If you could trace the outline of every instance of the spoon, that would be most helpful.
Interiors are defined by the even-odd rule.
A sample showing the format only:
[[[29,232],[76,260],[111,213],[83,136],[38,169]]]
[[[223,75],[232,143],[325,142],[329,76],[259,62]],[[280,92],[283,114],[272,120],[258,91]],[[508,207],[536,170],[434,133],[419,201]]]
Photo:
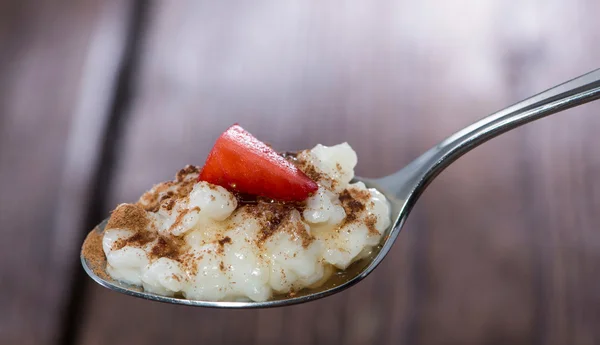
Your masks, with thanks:
[[[81,254],[82,265],[89,276],[102,286],[121,293],[155,301],[193,306],[225,308],[259,308],[283,306],[307,302],[331,295],[344,290],[361,281],[379,265],[391,248],[415,203],[431,181],[453,162],[468,151],[501,134],[532,121],[600,98],[600,68],[564,83],[493,114],[471,125],[449,137],[423,154],[398,172],[379,179],[369,179],[356,177],[354,182],[361,181],[369,187],[376,188],[388,198],[392,206],[393,224],[384,234],[381,245],[374,249],[368,257],[355,263],[345,270],[336,274],[319,288],[303,290],[293,297],[280,296],[264,302],[240,301],[205,301],[163,296],[143,291],[140,287],[133,286],[110,279],[107,274],[96,274],[103,271],[105,267],[97,267],[98,263],[83,250]],[[101,236],[106,225],[106,219],[91,232]],[[90,240],[90,235],[83,246]]]

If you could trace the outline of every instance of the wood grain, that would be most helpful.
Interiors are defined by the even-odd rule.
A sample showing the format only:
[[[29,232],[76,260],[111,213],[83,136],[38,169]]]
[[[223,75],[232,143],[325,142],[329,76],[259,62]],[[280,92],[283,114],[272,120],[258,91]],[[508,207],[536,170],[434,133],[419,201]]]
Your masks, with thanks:
[[[115,1],[91,1],[15,2],[0,2],[0,128],[0,221],[3,239],[0,243],[0,344],[51,344],[56,342],[61,332],[61,318],[69,296],[69,283],[78,251],[81,226],[79,215],[85,208],[89,179],[96,155],[99,133],[103,125],[106,107],[110,100],[105,100],[106,85],[114,74],[113,61],[118,59],[118,49],[110,39],[118,39],[119,25],[113,22],[107,32],[97,32],[108,28],[102,26],[106,10],[114,9]],[[111,22],[120,18],[114,10],[109,17]]]
[[[428,239],[427,267],[430,290],[421,308],[423,315],[419,341],[426,344],[453,343],[593,344],[599,341],[600,333],[592,328],[593,320],[573,320],[580,312],[597,310],[597,284],[591,284],[592,273],[565,275],[565,270],[593,269],[598,256],[585,250],[586,245],[576,240],[596,228],[597,217],[593,210],[599,206],[596,196],[584,190],[598,184],[592,177],[598,148],[586,148],[594,143],[594,134],[585,128],[597,128],[599,104],[593,104],[534,123],[489,143],[466,156],[437,180],[425,194],[420,207],[426,208],[431,225],[424,232]],[[575,10],[568,4],[543,8],[529,4],[515,13],[510,5],[496,7],[483,22],[490,23],[500,12],[512,23],[510,31],[497,32],[497,51],[502,51],[497,74],[504,76],[504,87],[480,86],[504,95],[507,104],[597,67],[598,52],[596,48],[580,50],[582,46],[591,46],[596,38],[585,29],[593,20],[584,14],[595,9],[591,2],[580,2]],[[452,107],[455,114],[469,114],[473,104],[455,104],[453,100],[440,108]],[[434,91],[450,88],[437,78],[427,76]],[[485,30],[478,28],[460,40],[463,44]],[[562,26],[572,30],[557,30],[552,22],[560,13]],[[571,38],[574,28],[582,29],[577,40]],[[466,75],[470,66],[464,65],[458,73]],[[581,54],[563,55],[565,51],[586,51]],[[432,112],[442,112],[437,103]],[[573,217],[580,217],[581,224],[573,221]],[[439,129],[450,127],[438,122]],[[446,51],[445,56],[451,59],[451,53]],[[575,256],[565,258],[565,252]]]
[[[358,175],[380,176],[393,172],[448,135],[487,114],[569,78],[595,68],[600,54],[595,16],[600,6],[591,0],[522,1],[516,7],[500,0],[470,1],[430,1],[353,3],[305,1],[249,4],[201,1],[156,2],[143,56],[142,73],[110,197],[111,204],[134,200],[154,182],[171,178],[175,171],[187,163],[201,164],[219,133],[235,121],[282,151],[348,141],[359,154]],[[596,180],[600,147],[594,144],[599,106],[594,104],[531,124],[488,143],[462,158],[435,181],[416,207],[389,258],[366,281],[341,294],[309,304],[282,309],[247,311],[195,309],[152,303],[119,295],[93,285],[89,290],[80,344],[174,343],[338,344],[591,344],[599,342],[598,320],[598,216],[600,185]]]

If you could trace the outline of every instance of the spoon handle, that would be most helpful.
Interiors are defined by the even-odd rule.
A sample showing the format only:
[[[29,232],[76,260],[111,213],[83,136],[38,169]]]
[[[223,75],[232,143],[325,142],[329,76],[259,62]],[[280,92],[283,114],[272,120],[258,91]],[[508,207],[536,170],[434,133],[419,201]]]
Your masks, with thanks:
[[[429,150],[398,172],[380,180],[398,199],[403,200],[410,198],[415,201],[429,183],[450,164],[468,151],[501,134],[535,120],[600,98],[600,68],[554,87],[490,115],[452,135]]]

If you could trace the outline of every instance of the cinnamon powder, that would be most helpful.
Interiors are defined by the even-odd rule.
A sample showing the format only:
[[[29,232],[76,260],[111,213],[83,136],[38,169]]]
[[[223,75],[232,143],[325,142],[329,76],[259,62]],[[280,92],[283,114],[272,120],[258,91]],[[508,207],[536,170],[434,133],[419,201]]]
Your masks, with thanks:
[[[128,229],[137,232],[146,231],[149,221],[146,215],[146,211],[140,206],[136,204],[120,204],[112,213],[110,218],[106,226],[107,229],[117,228],[118,229]]]
[[[283,231],[302,241],[302,245],[305,249],[316,239],[308,233],[303,224],[299,223],[293,223],[291,220],[291,212],[297,209],[297,204],[274,203],[259,201],[255,204],[251,204],[244,207],[244,217],[251,218],[257,220],[260,226],[259,235],[256,242],[259,247],[262,247],[268,239],[278,232]]]
[[[178,200],[187,197],[191,192],[195,183],[196,183],[200,169],[200,167],[191,165],[188,165],[177,172],[175,180],[166,182],[156,185],[150,190],[142,195],[136,204],[140,206],[145,210],[151,212],[157,212],[162,207],[170,211]]]
[[[95,275],[105,280],[111,280],[111,279],[106,272],[106,259],[105,255],[103,251],[102,242],[102,233],[99,232],[97,228],[88,234],[86,238],[82,247],[82,254],[87,260],[88,265]]]

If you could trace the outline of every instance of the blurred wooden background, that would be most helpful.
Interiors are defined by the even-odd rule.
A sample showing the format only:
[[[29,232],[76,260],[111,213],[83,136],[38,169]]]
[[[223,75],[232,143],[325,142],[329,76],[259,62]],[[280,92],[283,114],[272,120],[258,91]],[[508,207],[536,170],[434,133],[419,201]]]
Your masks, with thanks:
[[[600,65],[599,2],[595,0],[417,0],[355,2],[341,1],[245,1],[5,0],[0,3],[0,337],[0,344],[467,344],[600,344],[600,151],[598,141],[600,103],[588,105],[530,124],[492,141],[463,157],[432,184],[416,207],[390,256],[366,281],[345,292],[317,302],[282,309],[243,311],[196,309],[159,304],[131,298],[100,288],[84,275],[77,255],[84,234],[119,202],[132,201],[155,182],[168,179],[186,163],[201,164],[218,134],[235,121],[283,151],[348,141],[359,154],[358,175],[376,177],[393,172],[451,133],[490,113]]]

